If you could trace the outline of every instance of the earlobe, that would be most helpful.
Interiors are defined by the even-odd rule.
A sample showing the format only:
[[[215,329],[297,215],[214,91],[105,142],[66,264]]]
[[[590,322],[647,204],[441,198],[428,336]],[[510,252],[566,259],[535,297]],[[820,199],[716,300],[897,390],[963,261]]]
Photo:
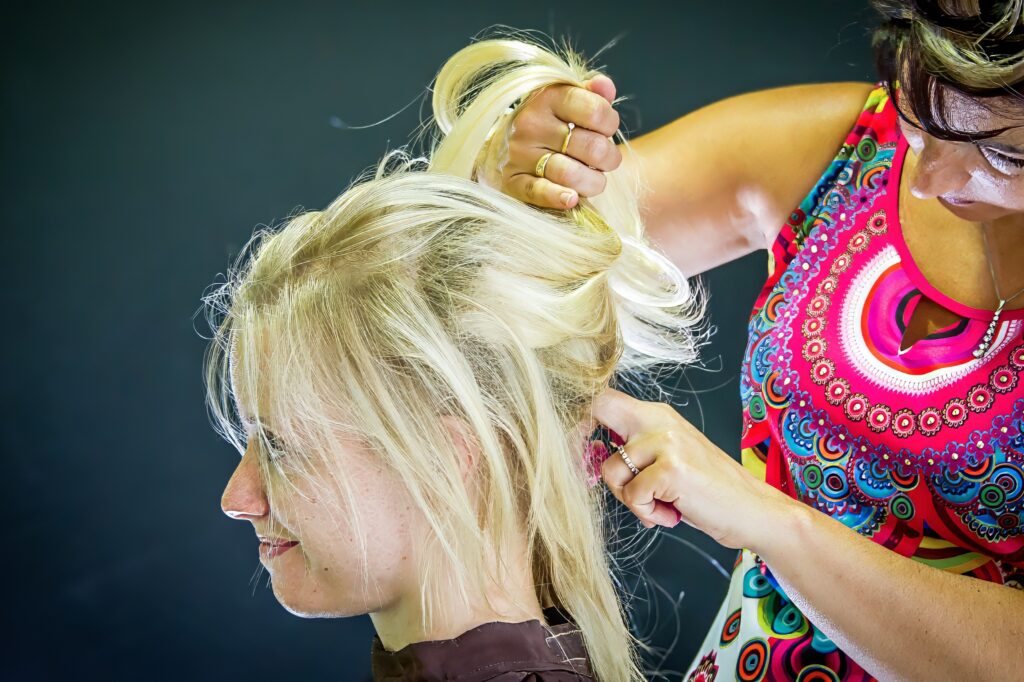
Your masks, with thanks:
[[[475,435],[469,425],[462,419],[453,415],[442,415],[441,420],[448,431],[460,463],[460,472],[464,481],[475,471],[479,462],[480,454],[479,444]]]

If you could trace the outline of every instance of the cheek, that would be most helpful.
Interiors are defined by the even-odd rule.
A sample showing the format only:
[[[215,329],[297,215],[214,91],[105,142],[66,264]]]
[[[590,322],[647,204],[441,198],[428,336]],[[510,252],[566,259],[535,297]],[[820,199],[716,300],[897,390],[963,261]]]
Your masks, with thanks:
[[[334,494],[320,493],[293,505],[283,520],[301,541],[299,546],[274,560],[277,564],[271,567],[275,593],[283,604],[295,613],[318,613],[345,616],[362,614],[379,610],[419,582],[416,573],[417,538],[425,538],[429,528],[412,506],[408,494],[399,494],[405,488],[387,472],[368,467],[360,471],[347,471],[354,499],[350,502],[340,491]],[[353,502],[358,508],[352,511]]]
[[[989,169],[979,169],[972,176],[972,183],[975,187],[978,195],[978,199],[992,205],[1011,210],[1024,212],[1024,174],[1013,176],[999,175]]]

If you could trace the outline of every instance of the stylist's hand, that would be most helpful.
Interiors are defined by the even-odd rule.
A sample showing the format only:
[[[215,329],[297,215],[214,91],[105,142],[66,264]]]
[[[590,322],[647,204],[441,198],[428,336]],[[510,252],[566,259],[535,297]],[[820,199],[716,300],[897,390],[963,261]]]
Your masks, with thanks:
[[[602,477],[613,494],[647,526],[659,525],[674,526],[679,519],[704,532],[720,544],[733,548],[747,548],[758,552],[782,524],[778,524],[780,517],[798,507],[799,503],[755,477],[711,442],[668,404],[641,401],[609,388],[594,404],[593,415],[597,421],[616,432],[625,440],[625,451],[640,472],[635,477],[622,458],[614,453],[602,464]]]
[[[507,160],[501,172],[501,191],[519,200],[545,208],[570,209],[578,203],[579,196],[590,197],[602,193],[606,183],[604,172],[615,170],[621,164],[621,154],[610,138],[619,127],[619,116],[612,106],[616,92],[614,83],[607,76],[598,76],[586,82],[586,88],[567,85],[549,86],[527,101],[516,114],[509,143]],[[546,152],[554,152],[546,164],[543,179],[535,175],[536,163]],[[559,151],[567,134],[569,121],[575,124],[566,153]]]

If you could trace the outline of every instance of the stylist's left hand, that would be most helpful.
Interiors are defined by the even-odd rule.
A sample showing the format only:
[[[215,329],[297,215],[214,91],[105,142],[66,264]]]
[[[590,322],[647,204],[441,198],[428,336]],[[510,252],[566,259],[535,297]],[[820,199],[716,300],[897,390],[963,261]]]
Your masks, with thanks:
[[[641,473],[634,475],[621,457],[613,452],[602,464],[602,477],[612,493],[648,527],[655,525],[674,526],[679,518],[727,547],[757,550],[778,530],[781,517],[800,503],[755,477],[715,445],[667,404],[641,401],[614,389],[609,389],[594,402],[593,415],[597,421],[619,434],[625,441],[624,450]]]

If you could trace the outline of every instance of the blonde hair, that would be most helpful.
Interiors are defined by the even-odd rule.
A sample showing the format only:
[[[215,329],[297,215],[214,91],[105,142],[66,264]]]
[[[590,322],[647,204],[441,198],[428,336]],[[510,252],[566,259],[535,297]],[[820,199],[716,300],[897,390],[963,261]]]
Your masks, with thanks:
[[[437,612],[434,594],[447,579],[464,597],[503,583],[503,564],[491,571],[485,556],[501,556],[514,537],[525,535],[539,602],[559,605],[581,629],[597,677],[608,680],[642,679],[639,661],[612,578],[605,543],[603,495],[590,487],[577,426],[617,371],[694,361],[702,335],[703,297],[643,238],[635,182],[615,171],[603,196],[568,212],[547,212],[527,206],[470,179],[487,140],[502,140],[514,118],[502,115],[509,105],[550,84],[580,84],[595,74],[575,52],[558,55],[538,45],[511,39],[480,41],[460,51],[439,71],[433,91],[437,135],[427,160],[390,153],[369,176],[356,181],[325,209],[295,216],[280,229],[258,232],[222,285],[206,297],[215,331],[206,362],[209,405],[217,427],[242,452],[246,445],[237,412],[273,426],[278,441],[256,428],[267,457],[260,458],[271,501],[299,480],[323,486],[322,470],[331,463],[339,430],[359,438],[404,482],[409,497],[431,525],[436,550],[423,559],[425,619]],[[467,426],[481,454],[468,490],[451,433],[440,416],[453,415]],[[348,513],[358,518],[359,503],[338,476]]]

